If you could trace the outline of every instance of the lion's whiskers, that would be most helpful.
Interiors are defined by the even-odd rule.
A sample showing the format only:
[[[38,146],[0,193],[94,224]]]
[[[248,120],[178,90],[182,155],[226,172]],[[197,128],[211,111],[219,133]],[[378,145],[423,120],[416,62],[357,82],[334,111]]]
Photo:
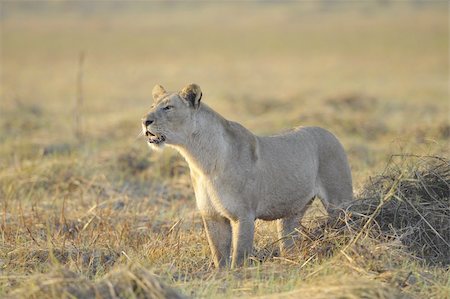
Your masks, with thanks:
[[[144,136],[144,131],[141,129],[140,128],[138,135],[136,136],[136,140],[143,136]]]

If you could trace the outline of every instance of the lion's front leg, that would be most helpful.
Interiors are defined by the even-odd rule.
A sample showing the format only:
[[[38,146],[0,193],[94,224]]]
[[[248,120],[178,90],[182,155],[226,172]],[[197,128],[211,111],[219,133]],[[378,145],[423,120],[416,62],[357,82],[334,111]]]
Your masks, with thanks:
[[[236,221],[232,221],[233,239],[233,253],[231,267],[233,268],[242,266],[246,258],[252,253],[254,233],[254,219],[245,218],[243,219],[239,219]]]
[[[229,262],[231,242],[231,238],[232,234],[230,222],[228,219],[219,215],[204,215],[202,216],[207,236],[208,242],[210,247],[214,263],[216,267],[222,267],[226,266]]]

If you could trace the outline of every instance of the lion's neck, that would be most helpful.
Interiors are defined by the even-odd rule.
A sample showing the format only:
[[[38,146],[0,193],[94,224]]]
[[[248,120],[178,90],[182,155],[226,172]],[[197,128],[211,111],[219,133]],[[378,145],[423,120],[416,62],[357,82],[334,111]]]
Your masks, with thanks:
[[[226,137],[226,131],[227,120],[226,120],[207,106],[203,104],[197,113],[201,114],[196,117],[196,127],[186,142],[175,147],[187,161],[192,171],[207,174],[212,174],[212,173],[223,170],[223,163],[226,163],[227,152]]]

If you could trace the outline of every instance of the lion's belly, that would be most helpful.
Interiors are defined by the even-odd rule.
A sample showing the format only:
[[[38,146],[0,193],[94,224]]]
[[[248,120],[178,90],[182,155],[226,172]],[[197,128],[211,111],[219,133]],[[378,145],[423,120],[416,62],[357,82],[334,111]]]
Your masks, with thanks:
[[[280,186],[264,193],[265,194],[260,194],[255,214],[257,219],[268,220],[275,220],[295,215],[304,209],[311,199],[316,195],[315,184],[311,182],[311,183],[303,185],[291,185],[284,188]]]
[[[280,138],[267,138],[261,146],[260,155],[261,159],[256,171],[261,174],[256,189],[258,193],[256,217],[265,220],[273,220],[288,217],[296,214],[303,210],[310,201],[317,193],[317,188],[316,184],[318,172],[318,157],[316,152],[314,143],[302,143],[297,141],[297,132]]]
[[[283,183],[273,181],[268,183],[263,180],[257,181],[247,184],[245,188],[238,190],[231,188],[229,184],[211,183],[211,181],[206,179],[197,179],[196,193],[197,205],[202,214],[210,214],[215,212],[230,219],[237,219],[252,215],[257,219],[268,220],[273,220],[288,217],[296,214],[304,208],[316,193],[315,185],[311,177],[303,177],[299,178],[291,177],[290,179],[286,178]]]

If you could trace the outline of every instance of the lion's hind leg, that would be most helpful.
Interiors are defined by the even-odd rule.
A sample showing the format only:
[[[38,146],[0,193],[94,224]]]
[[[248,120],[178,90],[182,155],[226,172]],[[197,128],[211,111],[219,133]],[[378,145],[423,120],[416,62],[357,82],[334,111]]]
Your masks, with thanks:
[[[318,190],[317,195],[321,201],[329,216],[333,216],[341,211],[345,204],[353,200],[352,182],[351,177],[350,171],[344,171],[338,172],[334,172],[326,173],[322,173],[318,184]]]
[[[295,243],[294,240],[295,236],[297,235],[295,230],[299,225],[305,213],[311,204],[313,200],[312,198],[302,209],[301,211],[291,216],[277,220],[277,228],[280,247],[280,254],[285,255],[292,249]]]

